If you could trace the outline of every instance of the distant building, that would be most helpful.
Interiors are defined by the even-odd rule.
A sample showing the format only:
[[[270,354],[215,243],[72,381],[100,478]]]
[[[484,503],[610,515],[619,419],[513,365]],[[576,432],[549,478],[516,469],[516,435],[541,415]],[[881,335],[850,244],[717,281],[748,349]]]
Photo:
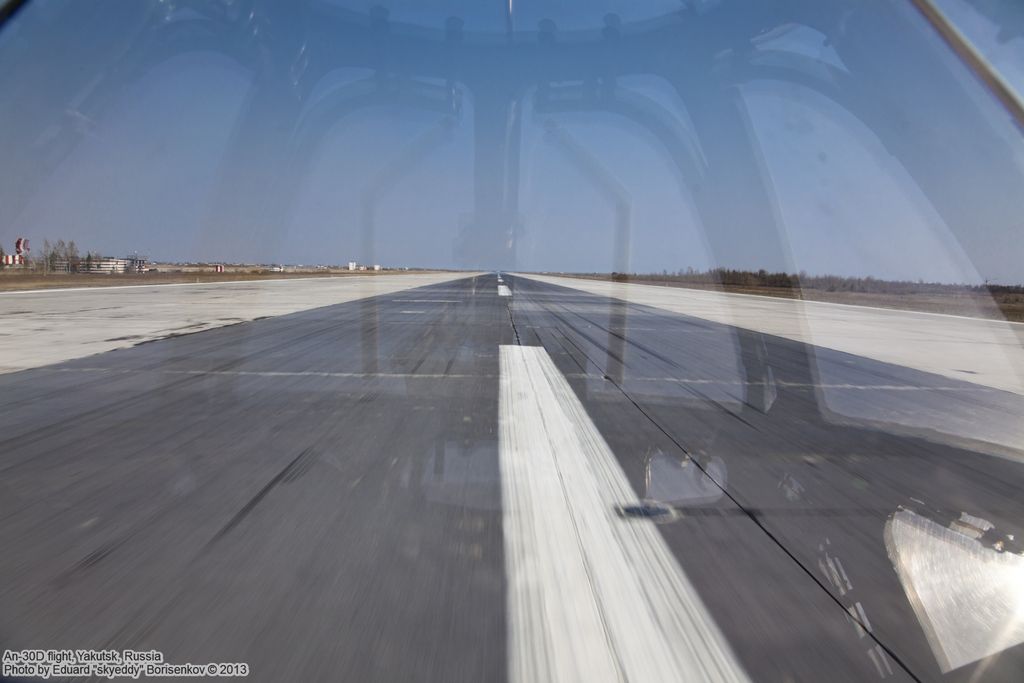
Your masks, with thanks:
[[[127,264],[127,268],[125,272],[142,273],[147,272],[149,262],[147,258],[143,256],[134,255],[126,258]]]
[[[122,258],[114,257],[94,257],[83,259],[80,264],[80,270],[87,273],[102,274],[143,273],[147,270],[148,259],[142,257],[134,256]]]
[[[88,273],[110,274],[121,273],[125,273],[128,268],[128,260],[123,258],[109,257],[94,257],[85,259],[82,264],[82,271]]]
[[[350,271],[354,271],[358,270],[358,263],[354,261],[350,261],[349,263],[348,261],[348,270]]]
[[[382,266],[378,264],[376,264],[373,266],[373,270],[376,271],[380,271],[382,270]]]

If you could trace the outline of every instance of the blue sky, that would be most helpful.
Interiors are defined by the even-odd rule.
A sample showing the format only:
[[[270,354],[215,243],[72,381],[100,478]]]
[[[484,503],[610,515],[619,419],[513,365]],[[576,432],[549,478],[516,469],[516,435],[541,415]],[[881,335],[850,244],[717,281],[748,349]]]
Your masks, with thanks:
[[[135,251],[160,259],[334,264],[368,257],[363,243],[368,197],[372,197],[374,260],[390,265],[459,266],[464,232],[480,221],[474,183],[501,171],[478,159],[474,126],[478,94],[470,84],[456,83],[464,104],[445,135],[431,136],[444,125],[445,113],[413,108],[387,96],[336,119],[311,119],[318,105],[374,76],[370,68],[339,65],[312,82],[304,81],[302,48],[329,28],[284,1],[255,3],[266,12],[213,40],[203,27],[181,31],[167,56],[153,57],[163,28],[197,18],[169,3],[120,0],[84,8],[69,0],[32,0],[0,34],[0,242],[9,251],[16,237],[74,239],[81,247],[115,255]],[[623,263],[616,242],[613,198],[587,173],[586,164],[615,179],[630,207],[629,270],[644,272],[724,266],[962,282],[1024,282],[1023,198],[995,190],[1010,172],[1024,175],[1024,143],[1007,116],[911,10],[905,16],[925,67],[914,88],[958,88],[947,96],[968,105],[916,110],[867,81],[849,100],[855,111],[801,84],[756,78],[733,87],[750,144],[718,160],[728,189],[710,193],[704,179],[686,180],[662,141],[638,122],[605,110],[549,112],[536,110],[537,84],[519,85],[514,96],[522,116],[513,266],[528,270],[609,271]],[[520,2],[513,4],[511,40],[506,34],[506,4],[473,2],[387,3],[392,21],[443,27],[446,16],[463,18],[468,43],[534,42],[541,19],[556,21],[560,41],[596,41],[609,11],[618,14],[626,32],[674,19],[679,2]],[[700,165],[719,141],[702,138],[691,116],[697,106],[688,88],[714,88],[718,77],[714,61],[674,85],[662,72],[620,75],[617,87],[664,113]],[[749,58],[761,65],[789,64],[795,55],[806,65],[840,74],[849,71],[831,38],[793,21],[756,37]],[[1021,38],[1006,38],[968,0],[943,0],[970,28],[971,38],[990,48],[1011,81],[1020,83]],[[915,129],[964,138],[957,163],[928,164],[935,145],[917,144]],[[694,11],[722,31],[730,30],[729,2],[707,0]],[[311,2],[315,17],[338,7],[365,14],[373,2]],[[516,65],[496,60],[491,92],[519,76]],[[584,151],[582,163],[544,133],[554,125]],[[269,74],[303,84],[271,96],[261,95]],[[726,239],[701,212],[739,216]],[[316,143],[297,160],[295,115]],[[287,62],[253,48],[268,37],[288,55]],[[894,70],[904,63],[899,40],[885,42]],[[761,178],[771,201],[758,203],[752,177]],[[707,35],[706,54],[715,54],[717,35]],[[728,46],[715,60],[736,60]],[[443,88],[443,80],[422,78],[430,87]],[[154,61],[142,67],[138,54]]]

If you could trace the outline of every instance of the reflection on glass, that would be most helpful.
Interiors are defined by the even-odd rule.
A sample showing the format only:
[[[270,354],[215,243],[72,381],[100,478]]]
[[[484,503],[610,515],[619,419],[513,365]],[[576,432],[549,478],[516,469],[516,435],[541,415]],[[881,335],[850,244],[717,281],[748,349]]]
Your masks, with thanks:
[[[1023,634],[1020,542],[970,514],[946,518],[895,507],[912,494],[961,510],[986,504],[1019,522],[1024,481],[1024,327],[1024,305],[991,287],[1024,283],[1024,144],[1013,118],[946,46],[910,0],[875,3],[840,0],[449,1],[381,0],[143,0],[115,3],[31,0],[0,34],[0,247],[20,237],[74,241],[84,250],[181,262],[364,264],[501,271],[450,291],[454,301],[405,313],[371,287],[347,309],[326,309],[336,302],[295,295],[331,318],[311,332],[282,328],[273,355],[248,325],[215,354],[157,345],[150,359],[158,372],[202,373],[222,362],[272,374],[284,362],[301,365],[269,396],[370,404],[374,392],[394,400],[372,417],[413,432],[380,457],[392,502],[425,501],[444,544],[447,515],[459,509],[503,511],[495,416],[480,416],[497,393],[493,366],[499,344],[544,345],[626,462],[637,499],[611,502],[645,517],[705,505],[714,515],[668,515],[667,542],[729,538],[689,566],[723,624],[750,624],[718,590],[722,574],[740,584],[745,571],[803,581],[822,561],[828,581],[786,601],[759,585],[742,608],[763,607],[767,624],[814,593],[845,620],[823,587],[872,620],[855,648],[856,661],[890,674],[901,661],[926,680],[935,659],[946,672],[1001,653],[1003,665],[976,664],[997,679],[1021,661]],[[1010,0],[936,0],[979,45],[994,38],[993,58],[1011,79],[1024,25]],[[194,391],[198,396],[244,403],[253,396],[248,374],[226,374]],[[310,428],[359,433],[372,450],[378,422],[350,425],[328,405]],[[556,289],[516,272],[586,273],[591,291]],[[763,633],[742,633],[735,640],[752,663],[797,657],[759,650]],[[182,467],[169,486],[182,499],[202,490],[200,472]],[[325,432],[334,446],[322,460],[342,472],[347,439]],[[310,389],[309,377],[332,372],[360,382]],[[163,300],[169,309],[200,308],[184,287]],[[449,389],[456,357],[474,390]],[[71,302],[44,315],[69,320],[80,314]],[[309,349],[336,331],[330,353],[320,358]],[[679,447],[627,460],[668,439]],[[20,407],[17,416],[51,409],[46,400]],[[241,429],[227,410],[223,435]],[[924,312],[893,311],[912,299]],[[398,515],[389,531],[407,533]],[[419,410],[439,417],[408,421]]]
[[[647,468],[647,499],[680,507],[706,505],[713,503],[721,499],[727,483],[727,475],[725,463],[720,458],[711,458],[704,464],[703,469],[697,467],[688,457],[680,459],[658,451],[650,458]]]
[[[419,484],[426,499],[434,503],[479,510],[501,510],[499,467],[497,455],[494,443],[438,441],[435,448],[417,467],[422,467]]]
[[[1000,536],[989,521],[964,513],[945,526],[907,508],[894,514],[886,524],[885,538],[890,557],[942,671],[951,671],[1024,642],[1024,557],[1020,543],[1012,536]]]

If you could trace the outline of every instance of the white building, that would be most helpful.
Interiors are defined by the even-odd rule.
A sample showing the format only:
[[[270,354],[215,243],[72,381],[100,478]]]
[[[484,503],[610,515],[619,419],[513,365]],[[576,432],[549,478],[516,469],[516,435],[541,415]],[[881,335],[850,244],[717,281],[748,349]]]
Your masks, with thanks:
[[[107,274],[130,273],[145,273],[147,268],[147,259],[140,257],[119,258],[115,257],[88,257],[81,260],[80,267],[81,272]]]

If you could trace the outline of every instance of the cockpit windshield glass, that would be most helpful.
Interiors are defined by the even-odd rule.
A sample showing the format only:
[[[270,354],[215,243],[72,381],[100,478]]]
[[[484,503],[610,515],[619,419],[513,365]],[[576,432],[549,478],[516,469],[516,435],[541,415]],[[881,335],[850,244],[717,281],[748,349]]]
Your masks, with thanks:
[[[1011,0],[173,0],[0,0],[0,547],[0,680],[223,677],[318,681],[1020,681],[1024,662],[1024,4]]]

